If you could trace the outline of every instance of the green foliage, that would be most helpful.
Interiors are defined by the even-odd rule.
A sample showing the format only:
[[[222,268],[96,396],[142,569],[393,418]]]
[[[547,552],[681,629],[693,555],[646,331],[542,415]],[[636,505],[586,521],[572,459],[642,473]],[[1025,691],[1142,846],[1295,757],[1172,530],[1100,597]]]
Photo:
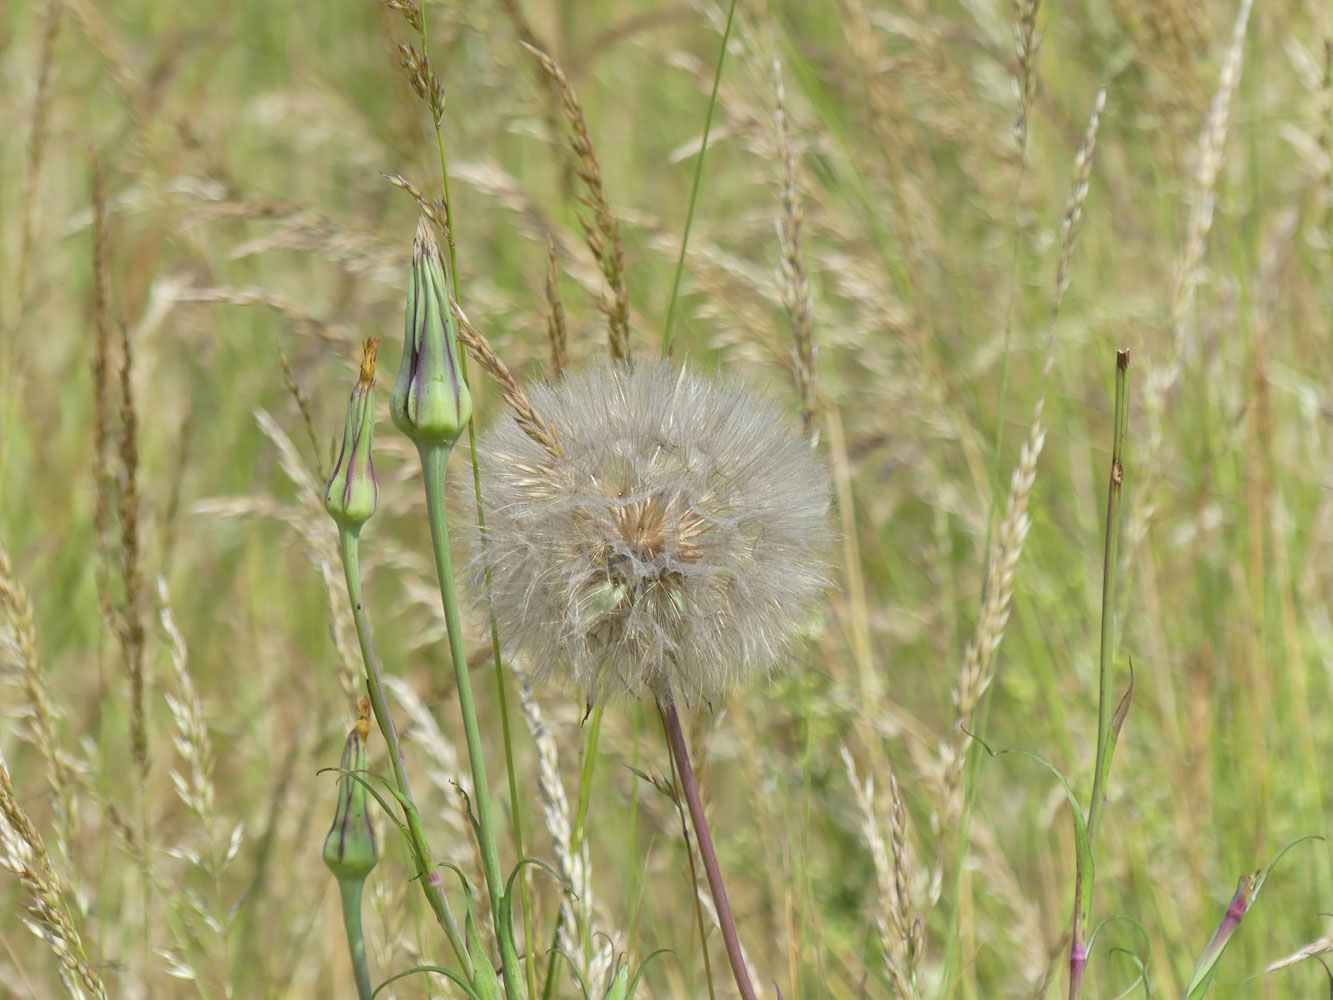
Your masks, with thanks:
[[[1191,968],[1233,878],[1289,838],[1328,829],[1333,579],[1328,347],[1333,300],[1327,24],[1319,5],[1259,5],[1234,47],[1235,0],[1044,3],[1035,9],[1035,83],[1019,146],[1014,4],[864,4],[851,0],[737,5],[678,293],[672,288],[727,7],[531,3],[427,5],[430,62],[440,79],[459,299],[521,386],[547,373],[547,238],[555,245],[572,369],[605,359],[607,285],[585,241],[583,190],[570,168],[561,102],[517,43],[527,30],[561,64],[578,95],[622,234],[634,356],[655,357],[673,300],[674,357],[738,375],[798,416],[780,224],[785,155],[775,135],[774,55],[785,87],[815,341],[817,455],[832,470],[842,523],[827,614],[789,668],[686,721],[745,944],[768,994],[834,1000],[887,996],[899,929],[875,925],[893,894],[895,814],[924,946],[920,994],[940,996],[949,953],[959,1000],[1062,995],[1080,836],[1060,818],[1061,793],[1036,769],[986,766],[964,772],[965,841],[939,781],[950,748],[965,745],[954,700],[1035,401],[1046,436],[1023,513],[1029,523],[973,731],[992,744],[1028,748],[1085,790],[1098,766],[1098,640],[1110,357],[1127,346],[1136,365],[1114,645],[1135,667],[1134,709],[1119,738],[1097,845],[1097,911],[1134,917],[1102,925],[1084,995],[1250,997],[1265,966],[1323,936],[1333,885],[1327,847],[1311,845],[1298,878],[1275,877],[1264,905]],[[357,0],[297,5],[74,1],[0,4],[6,141],[0,152],[0,536],[31,605],[30,632],[11,588],[0,616],[5,760],[112,996],[335,996],[351,993],[341,910],[317,849],[330,787],[316,772],[337,757],[363,669],[322,496],[359,340],[402,328],[406,247],[423,206],[382,176],[402,175],[430,202],[444,195],[431,112],[404,75],[395,43],[425,45],[397,10]],[[457,791],[469,772],[412,448],[381,432],[376,460],[382,503],[363,540],[364,597],[415,798],[390,785],[379,802],[433,858],[391,836],[364,898],[367,959],[397,997],[479,992],[444,938],[429,881],[447,861],[483,885],[473,832]],[[584,717],[559,691],[537,691],[594,909],[568,957],[586,981],[590,955],[627,955],[598,988],[611,1000],[707,996],[678,817],[647,776],[668,772],[665,751],[627,706]],[[530,854],[560,865],[535,743],[519,725],[512,741],[513,783],[491,787],[500,873]],[[1102,87],[1107,101],[1059,313],[1052,305],[1080,137]],[[61,963],[8,906],[0,928],[23,963],[5,973],[36,995],[62,995]],[[506,755],[499,687],[474,670],[490,646],[485,623],[466,623],[480,747],[496,768]],[[508,927],[545,970],[564,889],[532,878],[530,937],[507,893]],[[149,770],[132,763],[133,708],[122,637],[143,626]],[[838,754],[844,744],[872,789],[888,890]],[[137,502],[128,511],[121,366],[136,421]],[[482,429],[508,406],[491,376],[473,372],[472,401]],[[95,253],[89,149],[106,170],[100,255]],[[1321,995],[1328,979],[1305,961],[1274,989]],[[455,448],[448,504],[466,518],[466,452]],[[1221,131],[1210,128],[1231,49],[1239,56]],[[157,575],[168,583],[180,649],[162,627]],[[495,915],[480,901],[475,925],[486,949]],[[280,348],[310,416],[284,387]],[[26,884],[4,877],[7,901],[28,900]],[[108,369],[94,372],[101,317]],[[371,769],[394,770],[375,737]],[[557,996],[582,996],[567,969]],[[125,524],[144,542],[127,558]],[[1054,365],[1041,373],[1048,325]]]

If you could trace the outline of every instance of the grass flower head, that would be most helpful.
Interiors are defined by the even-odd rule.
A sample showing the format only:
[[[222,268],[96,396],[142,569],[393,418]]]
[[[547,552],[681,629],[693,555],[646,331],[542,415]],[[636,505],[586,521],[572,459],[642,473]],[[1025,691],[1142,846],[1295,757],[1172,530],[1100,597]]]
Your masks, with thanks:
[[[488,590],[502,637],[537,675],[563,679],[592,701],[644,694],[686,701],[713,696],[779,661],[794,633],[808,622],[825,584],[825,553],[830,540],[828,473],[781,412],[735,379],[709,377],[665,364],[599,366],[532,391],[533,403],[552,425],[563,445],[558,456],[536,444],[510,415],[491,428],[481,442],[486,545],[475,544],[470,574],[480,603]]]

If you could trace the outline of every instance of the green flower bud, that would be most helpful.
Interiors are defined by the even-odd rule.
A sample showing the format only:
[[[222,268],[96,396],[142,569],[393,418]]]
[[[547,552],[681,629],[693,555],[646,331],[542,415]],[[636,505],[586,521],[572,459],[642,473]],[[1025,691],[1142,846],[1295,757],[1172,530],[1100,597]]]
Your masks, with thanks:
[[[360,375],[349,400],[344,434],[340,451],[331,477],[327,485],[324,501],[326,509],[340,526],[359,529],[376,511],[378,500],[378,487],[372,463],[372,451],[374,427],[374,407],[373,386],[378,338],[371,338],[365,342]]]
[[[456,325],[450,305],[440,248],[424,218],[416,233],[406,314],[403,360],[391,397],[390,410],[394,425],[420,446],[430,444],[453,446],[472,414],[472,401],[458,363]]]
[[[363,881],[378,863],[378,848],[368,809],[369,792],[363,781],[365,776],[345,773],[339,777],[337,811],[323,847],[323,860],[339,880]],[[340,766],[344,772],[364,772],[369,765],[365,741],[369,730],[368,718],[363,717],[347,736]]]

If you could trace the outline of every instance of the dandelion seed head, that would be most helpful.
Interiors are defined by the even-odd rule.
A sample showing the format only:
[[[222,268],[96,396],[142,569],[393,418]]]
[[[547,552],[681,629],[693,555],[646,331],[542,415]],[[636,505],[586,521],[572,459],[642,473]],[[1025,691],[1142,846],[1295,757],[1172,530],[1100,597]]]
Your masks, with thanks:
[[[826,584],[826,555],[830,542],[828,473],[783,414],[734,378],[713,378],[665,364],[598,366],[531,391],[532,402],[557,432],[562,454],[554,455],[526,435],[512,415],[499,421],[480,440],[482,491],[485,507],[485,551],[474,528],[469,574],[480,615],[492,608],[505,646],[537,676],[561,680],[593,702],[650,694],[686,702],[711,697],[782,661],[795,634],[810,622]]]

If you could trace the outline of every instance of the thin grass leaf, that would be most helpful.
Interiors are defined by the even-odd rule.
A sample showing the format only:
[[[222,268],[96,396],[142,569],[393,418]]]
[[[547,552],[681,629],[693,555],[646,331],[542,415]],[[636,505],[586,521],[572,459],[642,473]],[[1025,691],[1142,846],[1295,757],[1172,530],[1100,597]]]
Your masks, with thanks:
[[[464,991],[469,1000],[484,1000],[471,987],[468,983],[456,974],[447,969],[433,965],[421,965],[393,975],[378,985],[371,994],[372,999],[394,982],[414,974],[423,973],[433,973],[447,978],[457,986]]]
[[[1151,989],[1147,974],[1147,966],[1135,953],[1123,948],[1111,948],[1111,954],[1122,954],[1129,958],[1138,970],[1138,978],[1123,991],[1115,996],[1112,1000],[1122,1000],[1133,992],[1135,988],[1142,984],[1145,1000],[1151,1000]]]

